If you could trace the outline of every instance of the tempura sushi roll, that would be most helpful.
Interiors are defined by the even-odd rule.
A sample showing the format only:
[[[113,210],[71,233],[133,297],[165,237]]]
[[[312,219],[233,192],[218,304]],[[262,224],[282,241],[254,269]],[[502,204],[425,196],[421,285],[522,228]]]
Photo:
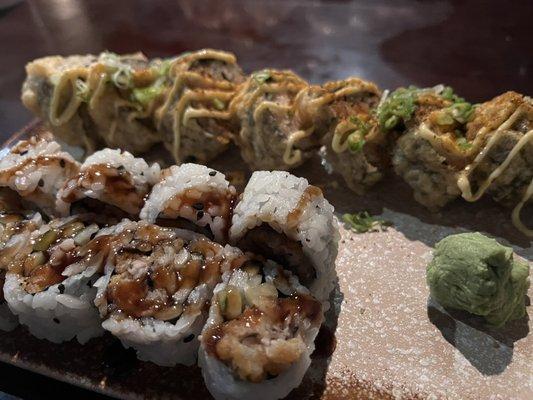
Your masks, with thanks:
[[[349,188],[358,193],[362,193],[368,187],[374,184],[382,178],[382,171],[387,165],[387,142],[381,133],[373,112],[380,99],[381,93],[375,84],[355,78],[350,78],[341,81],[329,82],[320,87],[309,87],[309,99],[305,103],[315,121],[315,135],[322,137],[323,148],[322,155],[334,171],[341,174]]]
[[[161,140],[153,120],[154,109],[161,104],[170,84],[167,75],[170,61],[155,59],[150,61],[140,53],[124,55],[105,52],[98,55],[93,55],[61,57],[55,56],[40,58],[29,63],[26,67],[27,76],[22,89],[22,100],[25,106],[45,121],[57,137],[72,145],[83,146],[91,153],[102,146],[119,147],[134,153],[147,151],[151,146]]]
[[[296,277],[271,261],[262,262],[251,260],[235,271],[215,288],[208,321],[202,333],[199,355],[199,362],[206,386],[216,400],[270,400],[283,398],[293,389],[299,385],[311,362],[311,355],[314,349],[314,342],[323,319],[321,303],[310,295],[308,290],[299,283]]]
[[[30,234],[43,223],[40,213],[25,212],[21,210],[11,210],[6,204],[2,204],[3,211],[0,214],[0,330],[8,331],[13,329],[18,325],[18,321],[14,314],[10,311],[7,303],[4,297],[4,288],[5,276],[10,265],[16,261],[19,257],[24,257],[21,251],[31,239]],[[4,200],[4,195],[1,199]]]
[[[234,204],[236,197],[236,189],[231,186],[222,173],[204,166],[196,164],[187,163],[179,166],[173,166],[165,172],[165,178],[154,186],[140,214],[141,218],[153,223],[157,220],[162,224],[191,229],[202,233],[218,242],[226,242]]]
[[[533,224],[524,225],[520,217],[520,212],[524,205],[532,201],[533,195],[533,101],[529,98],[515,92],[508,92],[480,105],[476,108],[466,134],[466,142],[473,161],[459,175],[458,183],[463,197],[469,201],[476,201],[486,193],[497,201],[514,208],[512,215],[513,223],[525,234],[533,238]]]
[[[27,326],[31,334],[41,339],[46,339],[56,344],[76,338],[81,344],[103,333],[97,309],[93,304],[97,289],[92,286],[101,270],[109,248],[98,241],[91,241],[91,237],[97,233],[99,229],[97,225],[78,217],[70,217],[65,219],[55,219],[33,231],[30,236],[30,240],[25,240],[18,249],[17,256],[9,264],[4,286],[4,296],[12,312],[18,316],[20,323]]]
[[[473,105],[454,95],[450,91],[442,92],[426,91],[422,93],[426,103],[416,103],[414,99],[419,99],[421,95],[417,91],[403,93],[397,100],[407,110],[401,121],[397,115],[389,117],[392,121],[399,121],[393,129],[399,129],[398,125],[403,125],[408,129],[397,142],[393,155],[393,163],[395,172],[400,176],[412,187],[415,200],[432,210],[437,209],[460,196],[460,191],[457,185],[458,173],[471,161],[470,144],[465,137],[467,126],[473,115],[474,109]]]
[[[104,320],[102,327],[120,339],[124,347],[134,347],[139,359],[165,366],[180,364],[191,365],[197,360],[198,336],[207,318],[207,304],[211,298],[212,291],[221,278],[221,271],[232,266],[233,255],[218,244],[210,241],[203,236],[188,231],[160,227],[143,221],[133,222],[126,220],[103,234],[114,236],[114,255],[107,260],[106,273],[97,283],[99,289],[96,303]]]
[[[56,198],[59,189],[64,185],[65,181],[77,173],[79,169],[79,163],[73,159],[71,155],[63,151],[58,143],[46,137],[34,137],[27,140],[19,141],[4,157],[0,158],[0,187],[6,187],[14,191],[24,200],[33,203],[39,208],[48,214],[54,214]]]
[[[229,104],[235,93],[237,86],[244,80],[244,76],[233,54],[226,52],[208,49],[185,53],[174,60],[169,68],[169,77],[172,83],[164,102],[155,112],[157,124],[165,144],[177,162],[194,162],[205,163],[212,159],[222,152],[226,150],[234,133],[234,129],[230,122]]]
[[[259,170],[252,175],[243,193],[242,198],[235,208],[230,231],[230,242],[245,251],[250,251],[276,261],[293,271],[303,285],[309,288],[312,295],[327,306],[327,301],[335,283],[335,261],[337,254],[337,243],[339,238],[338,223],[333,213],[334,208],[324,197],[321,190],[317,187],[310,185],[306,179],[294,176],[287,172],[279,171],[268,172]]]
[[[310,157],[319,146],[318,140],[312,135],[314,128],[305,122],[305,114],[300,113],[300,103],[297,98],[300,92],[307,87],[307,83],[291,71],[280,71],[267,69],[253,73],[240,88],[231,105],[232,114],[240,126],[240,133],[236,138],[236,142],[240,149],[242,157],[251,169],[281,169],[286,170],[297,167]]]
[[[160,166],[156,163],[149,166],[143,158],[136,158],[131,154],[125,151],[109,149],[104,149],[96,152],[87,158],[81,166],[80,172],[66,182],[64,186],[58,193],[57,208],[62,215],[69,215],[73,203],[83,203],[82,207],[94,211],[103,212],[102,203],[117,208],[130,215],[137,217],[144,204],[145,199],[152,187],[160,178]]]

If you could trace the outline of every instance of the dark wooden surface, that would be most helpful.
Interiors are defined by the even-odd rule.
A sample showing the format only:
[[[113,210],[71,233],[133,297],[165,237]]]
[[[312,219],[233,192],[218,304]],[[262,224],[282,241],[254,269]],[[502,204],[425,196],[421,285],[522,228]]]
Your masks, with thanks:
[[[20,87],[24,77],[25,62],[44,55],[98,52],[106,49],[120,53],[141,50],[149,56],[170,56],[186,50],[211,47],[234,51],[246,72],[266,66],[293,69],[312,83],[354,75],[373,80],[381,87],[390,88],[408,84],[433,85],[441,82],[452,85],[459,93],[477,103],[510,88],[533,96],[533,24],[533,1],[386,1],[382,0],[346,1],[260,0],[256,1],[188,0],[89,0],[57,0],[16,2],[0,0],[0,140],[5,140],[32,118],[19,101]],[[88,398],[90,393],[0,363],[0,390],[28,399],[55,398]],[[6,3],[17,3],[6,8]]]

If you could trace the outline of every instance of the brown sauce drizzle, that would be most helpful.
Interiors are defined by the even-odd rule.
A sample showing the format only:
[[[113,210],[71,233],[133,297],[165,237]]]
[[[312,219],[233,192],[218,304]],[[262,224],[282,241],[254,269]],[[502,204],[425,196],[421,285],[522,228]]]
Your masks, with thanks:
[[[288,213],[287,218],[287,223],[290,229],[295,228],[298,224],[301,217],[304,211],[307,206],[314,198],[319,197],[323,195],[321,189],[313,185],[309,185],[304,191],[301,196],[295,208]]]
[[[136,253],[142,245],[142,241],[136,242],[134,238],[130,243],[126,243],[119,252],[128,264],[136,259],[147,263],[147,269],[142,276],[136,279],[131,278],[129,273],[118,265],[115,274],[112,278],[108,290],[107,297],[112,309],[118,312],[136,318],[151,316],[157,318],[159,313],[174,307],[182,306],[186,308],[191,306],[184,304],[177,304],[172,296],[180,289],[191,290],[201,284],[215,285],[220,280],[220,269],[223,258],[219,255],[223,247],[204,238],[195,239],[183,246],[191,256],[184,266],[176,270],[173,265],[161,265],[154,269],[150,269],[153,257],[158,255],[158,251],[162,251],[163,246],[174,246],[176,251],[180,251],[183,243],[168,237],[170,231],[150,224],[134,233],[134,237],[147,238],[150,243],[150,247],[146,247],[147,251],[141,251],[141,256]],[[159,290],[159,297],[149,296],[152,290]],[[128,252],[128,256],[123,255]]]
[[[73,178],[71,182],[79,188],[88,189],[95,183],[99,183],[103,185],[105,194],[113,205],[117,206],[132,214],[138,213],[144,204],[144,199],[148,192],[149,186],[140,191],[136,188],[131,174],[123,168],[117,168],[107,164],[94,164],[79,172],[77,176]],[[79,199],[79,194],[76,190],[72,190],[61,199],[68,203],[72,203]]]

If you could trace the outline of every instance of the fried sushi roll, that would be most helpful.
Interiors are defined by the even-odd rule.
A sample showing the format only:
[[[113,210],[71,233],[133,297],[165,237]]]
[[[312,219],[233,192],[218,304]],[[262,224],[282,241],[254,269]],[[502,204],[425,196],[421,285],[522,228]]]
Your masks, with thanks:
[[[113,255],[107,260],[106,273],[97,283],[98,291],[96,302],[104,319],[103,328],[119,338],[124,346],[135,348],[139,359],[165,366],[180,364],[191,365],[195,363],[199,344],[198,337],[207,318],[208,311],[206,305],[210,299],[214,288],[221,278],[221,271],[232,267],[233,259],[237,261],[243,254],[235,249],[227,249],[203,236],[187,231],[160,227],[143,221],[133,222],[127,220],[102,233],[113,238]]]
[[[13,208],[9,207],[2,201],[2,212],[0,212],[0,330],[9,331],[15,328],[18,324],[18,320],[10,310],[4,296],[4,287],[5,277],[9,266],[25,253],[20,251],[27,245],[27,242],[31,240],[30,234],[43,223],[40,213],[25,212],[17,207]],[[2,192],[1,200],[5,199]]]
[[[229,103],[234,96],[237,86],[244,81],[244,76],[233,54],[209,49],[184,54],[174,60],[169,69],[169,76],[172,83],[164,102],[155,113],[158,128],[161,132],[164,143],[177,162],[193,162],[206,163],[228,148],[234,133],[234,129],[230,123]]]
[[[322,86],[312,86],[307,89],[308,93],[304,104],[314,122],[315,130],[315,135],[321,137],[324,145],[321,153],[333,170],[341,174],[349,188],[360,194],[364,192],[366,188],[374,184],[382,178],[382,171],[387,165],[387,142],[378,126],[377,121],[372,112],[379,102],[381,94],[375,84],[355,78],[350,78],[343,81],[329,82]]]
[[[99,227],[81,217],[70,217],[63,219],[54,219],[31,232],[29,240],[26,236],[17,250],[17,256],[10,260],[4,284],[4,296],[12,312],[18,316],[20,323],[27,326],[31,334],[41,339],[46,339],[56,344],[76,338],[81,344],[103,333],[98,312],[93,303],[96,295],[96,288],[92,286],[101,270],[109,248],[99,241],[91,241],[91,237],[98,232]]]
[[[38,59],[31,62],[26,66],[27,77],[22,88],[22,101],[26,107],[45,121],[56,136],[68,144],[85,147],[90,154],[100,147],[119,147],[134,153],[144,152],[161,139],[153,121],[153,112],[162,102],[170,84],[167,76],[170,60],[155,59],[150,61],[140,53],[120,56],[109,52],[104,52],[97,56],[92,55],[63,57],[55,56]]]
[[[72,158],[69,154],[63,151],[58,143],[46,137],[31,137],[30,139],[20,141],[5,155],[0,160],[0,187],[5,187],[14,191],[25,201],[33,203],[47,214],[53,215],[55,211],[55,205],[57,193],[67,180],[77,173],[79,169],[79,163]]]
[[[460,196],[460,191],[457,185],[458,174],[471,160],[470,145],[465,136],[468,123],[474,114],[474,107],[463,99],[455,95],[447,88],[436,87],[431,89],[424,89],[421,93],[418,89],[407,90],[391,95],[391,105],[386,105],[383,114],[385,119],[384,128],[391,126],[391,129],[406,129],[405,133],[398,140],[393,153],[393,164],[395,172],[407,182],[413,190],[415,200],[432,210],[437,209]],[[388,116],[393,113],[386,110],[395,108],[402,110],[394,115]]]
[[[242,195],[242,200],[236,205],[230,230],[230,243],[245,251],[250,251],[276,261],[293,271],[303,285],[309,288],[312,295],[324,304],[326,310],[329,306],[328,299],[336,281],[335,269],[335,261],[337,254],[337,243],[339,238],[338,223],[333,213],[334,208],[323,196],[322,191],[317,187],[310,185],[306,179],[296,177],[287,172],[279,171],[268,172],[259,170],[252,175]]]
[[[513,223],[521,231],[529,237],[533,237],[533,225],[526,226],[520,218],[520,214],[523,207],[532,201],[533,195],[533,100],[516,92],[508,92],[476,107],[472,120],[468,125],[466,140],[469,152],[473,160],[459,175],[458,184],[463,197],[468,201],[475,201],[482,197],[485,193],[497,201],[507,206],[514,207],[512,214]]]
[[[135,158],[132,154],[118,150],[104,149],[89,156],[81,166],[79,173],[67,181],[62,189],[58,193],[56,206],[58,211],[65,216],[70,214],[72,204],[77,203],[88,210],[102,212],[104,208],[101,203],[123,211],[118,213],[138,217],[140,211],[144,204],[145,198],[150,192],[152,186],[160,180],[160,166],[156,163],[149,166],[143,158]],[[114,209],[107,212],[113,213]]]
[[[268,69],[253,73],[241,87],[231,104],[232,113],[240,127],[240,133],[236,138],[236,142],[240,149],[242,157],[251,169],[263,169],[267,170],[278,169],[288,170],[302,164],[319,146],[318,140],[312,135],[313,127],[306,118],[305,110],[300,107],[299,95],[307,86],[306,82],[291,71],[280,71]]]
[[[187,163],[179,166],[173,166],[165,172],[166,177],[153,188],[140,214],[141,218],[153,223],[157,220],[159,224],[184,228],[199,232],[220,243],[227,242],[228,231],[231,220],[233,206],[236,199],[236,189],[231,186],[222,173],[204,166],[196,164]]]
[[[310,295],[308,290],[300,284],[295,276],[272,261],[260,262],[256,260],[251,260],[235,271],[215,288],[208,321],[202,333],[199,355],[199,362],[206,386],[215,399],[233,400],[267,400],[283,398],[293,389],[299,385],[311,362],[310,356],[314,349],[314,342],[323,319],[321,303]]]

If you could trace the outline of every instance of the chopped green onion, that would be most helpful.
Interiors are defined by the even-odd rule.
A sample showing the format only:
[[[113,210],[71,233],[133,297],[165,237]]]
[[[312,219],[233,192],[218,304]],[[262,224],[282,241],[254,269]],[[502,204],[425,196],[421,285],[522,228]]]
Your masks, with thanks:
[[[351,214],[344,214],[342,218],[343,220],[350,228],[358,233],[362,233],[376,231],[381,231],[387,229],[385,228],[392,225],[391,222],[379,219],[370,215],[367,211]]]
[[[112,81],[117,88],[125,90],[130,88],[133,86],[132,77],[133,73],[131,67],[121,67],[116,70],[111,77]]]
[[[465,124],[470,121],[473,115],[475,108],[472,104],[465,102],[456,103],[439,111],[436,122],[440,125],[452,125],[455,121],[461,124]]]
[[[464,103],[465,99],[456,95],[451,87],[447,86],[446,86],[440,94],[440,95],[443,99],[451,101],[455,103]]]
[[[144,106],[148,105],[160,95],[164,92],[164,86],[161,81],[157,81],[151,85],[146,87],[140,88],[134,88],[132,91],[132,100],[137,102]]]
[[[351,134],[350,135],[347,140],[348,140],[348,146],[350,151],[355,153],[358,152],[362,151],[363,147],[366,142],[363,135],[362,136],[361,131],[358,130]]]
[[[376,110],[378,121],[381,128],[387,131],[391,130],[401,123],[410,120],[415,110],[415,102],[420,89],[412,86],[408,88],[400,88],[391,93]]]
[[[158,69],[158,75],[161,77],[167,77],[170,71],[174,59],[166,59],[162,61]]]
[[[259,71],[261,72],[257,72],[252,75],[253,79],[259,84],[262,84],[270,80],[272,77],[270,73],[271,72],[265,71]]]
[[[473,147],[472,143],[468,142],[466,138],[462,137],[461,137],[457,139],[456,142],[458,146],[461,150],[466,151]]]
[[[212,102],[213,102],[214,107],[218,110],[224,110],[225,108],[225,103],[221,100],[217,98],[214,98]]]
[[[83,102],[88,102],[90,98],[90,91],[88,86],[85,81],[81,80],[83,79],[78,78],[75,83],[75,88],[76,96]]]

